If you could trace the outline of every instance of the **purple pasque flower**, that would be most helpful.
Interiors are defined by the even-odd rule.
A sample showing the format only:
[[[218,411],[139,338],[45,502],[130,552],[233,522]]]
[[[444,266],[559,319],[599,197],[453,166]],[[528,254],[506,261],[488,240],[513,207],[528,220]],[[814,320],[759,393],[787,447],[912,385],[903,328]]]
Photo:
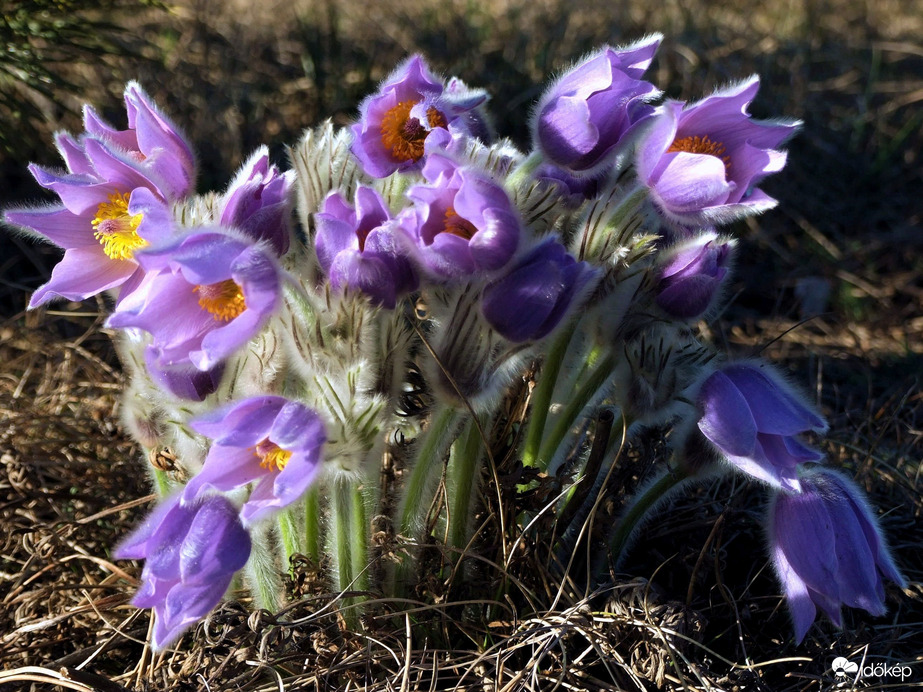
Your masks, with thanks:
[[[7,210],[4,220],[63,248],[64,256],[54,268],[50,279],[33,294],[28,307],[33,308],[55,299],[78,301],[122,285],[138,270],[135,252],[166,239],[173,233],[173,226],[166,200],[157,183],[136,165],[95,138],[85,136],[79,143],[64,132],[55,136],[58,148],[68,167],[68,172],[54,172],[32,164],[29,169],[38,183],[60,196],[61,205]]]
[[[485,174],[474,168],[462,165],[443,155],[432,152],[427,158],[422,171],[426,184],[414,186],[405,194],[415,205],[400,215],[399,220],[403,230],[412,241],[414,257],[420,269],[437,281],[445,281],[499,270],[509,262],[518,247],[520,235],[520,219],[504,189]]]
[[[128,129],[120,131],[105,121],[88,104],[84,109],[84,124],[87,133],[100,139],[133,161],[157,182],[165,197],[172,201],[184,198],[194,192],[196,176],[196,161],[190,145],[183,134],[154,103],[136,81],[130,81],[126,86],[124,94],[128,124]]]
[[[256,484],[241,511],[243,522],[251,524],[299,499],[317,477],[322,461],[322,448],[326,440],[325,426],[318,414],[303,404],[280,396],[260,396],[233,403],[192,421],[191,428],[214,440],[201,471],[189,481],[183,493],[183,503],[195,502],[209,488],[220,491],[230,490],[251,483]]]
[[[149,516],[114,552],[116,559],[145,559],[140,587],[131,604],[139,608],[152,608],[156,614],[152,645],[159,652],[178,638],[183,631],[206,616],[222,599],[235,573],[247,563],[251,549],[251,540],[240,519],[237,509],[222,495],[213,495],[188,505],[180,505],[178,494],[162,501]]]
[[[642,124],[655,110],[646,102],[660,94],[656,87],[641,78],[654,56],[662,38],[658,33],[626,48],[618,49],[606,46],[589,56],[546,89],[538,104],[532,126],[534,145],[548,161],[577,175],[594,175],[606,166],[612,164]]]
[[[659,271],[656,302],[669,316],[684,320],[696,320],[707,312],[719,293],[723,281],[727,274],[734,244],[732,240],[721,239],[716,232],[710,230],[688,241],[681,243],[666,251],[663,264]]]
[[[352,128],[353,138],[352,151],[368,175],[378,178],[386,177],[397,171],[405,171],[419,168],[419,163],[424,157],[426,140],[430,132],[437,129],[447,129],[451,126],[477,132],[482,129],[476,109],[487,100],[486,91],[469,89],[459,82],[447,91],[442,80],[432,73],[421,56],[413,55],[404,62],[383,82],[378,91],[365,99],[359,106],[360,119]]]
[[[794,121],[762,121],[752,119],[746,110],[759,89],[759,78],[754,77],[731,86],[689,106],[677,101],[668,101],[659,109],[639,142],[636,157],[636,167],[640,181],[649,188],[654,203],[667,218],[679,224],[696,225],[723,223],[745,215],[759,213],[774,206],[777,202],[755,186],[765,177],[783,169],[788,154],[775,148],[793,135],[799,124]]]
[[[279,257],[289,250],[291,238],[291,216],[294,175],[292,171],[280,172],[276,166],[269,163],[269,154],[267,146],[260,146],[242,167],[222,198],[220,222],[222,226],[236,228],[255,241],[268,240]]]
[[[698,422],[698,428],[724,458],[740,470],[773,486],[798,492],[800,486],[796,469],[801,463],[821,461],[822,454],[801,442],[797,435],[808,431],[825,432],[828,424],[769,364],[756,361],[742,361],[725,365],[710,375],[701,386],[698,396],[698,406],[703,413]]]
[[[394,309],[398,297],[417,288],[419,280],[409,260],[402,254],[394,235],[394,224],[386,203],[374,189],[360,185],[355,193],[355,207],[351,206],[338,191],[331,192],[324,201],[322,211],[315,215],[316,228],[315,247],[320,265],[335,289],[356,288],[367,295],[377,304],[389,309]]]
[[[166,371],[189,362],[200,371],[212,370],[245,344],[261,330],[280,303],[281,272],[267,246],[253,243],[220,227],[196,229],[164,247],[138,254],[138,260],[146,273],[133,290],[119,302],[108,321],[109,326],[119,328],[136,327],[152,334],[150,363]]]
[[[482,296],[482,311],[489,324],[506,339],[515,342],[537,341],[547,335],[561,322],[564,317],[594,285],[600,274],[599,270],[584,262],[579,262],[568,254],[564,246],[554,239],[548,239],[527,252],[513,264],[503,276],[485,286]]]
[[[779,492],[774,497],[768,519],[769,544],[775,569],[784,590],[794,625],[796,643],[801,643],[820,607],[837,627],[842,627],[841,610],[842,605],[861,608],[876,616],[885,615],[883,576],[904,588],[906,581],[899,572],[888,550],[874,514],[861,490],[843,474],[821,467],[804,472],[801,479],[802,493]]]

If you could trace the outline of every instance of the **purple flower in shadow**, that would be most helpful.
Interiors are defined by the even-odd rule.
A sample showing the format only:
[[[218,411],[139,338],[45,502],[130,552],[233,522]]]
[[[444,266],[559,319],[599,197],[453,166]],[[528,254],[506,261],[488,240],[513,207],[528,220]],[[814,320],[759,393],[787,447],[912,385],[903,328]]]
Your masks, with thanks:
[[[513,342],[535,341],[549,334],[595,283],[601,271],[586,263],[575,260],[558,241],[549,239],[529,251],[513,264],[504,276],[488,284],[482,293],[482,309],[485,317],[492,327],[503,336]]]
[[[760,87],[756,76],[727,88],[689,106],[677,101],[669,101],[659,108],[639,143],[635,162],[639,178],[650,190],[653,201],[665,217],[676,223],[697,226],[729,222],[744,215],[755,214],[775,206],[776,201],[756,187],[762,179],[784,168],[787,155],[776,148],[793,135],[800,123],[793,121],[761,121],[752,119],[746,110]]]
[[[206,616],[220,601],[227,590],[234,574],[246,564],[251,550],[250,536],[243,526],[236,508],[223,496],[213,495],[185,507],[179,503],[179,494],[162,501],[149,516],[114,552],[116,559],[145,559],[140,588],[131,603],[139,608],[152,608],[156,614],[152,643],[155,650],[160,651],[177,639],[182,632]]]
[[[722,283],[728,272],[733,242],[720,239],[716,232],[710,231],[666,251],[664,259],[665,264],[660,268],[656,302],[668,315],[683,320],[694,320],[706,314],[719,294]]]
[[[411,264],[396,241],[393,222],[386,204],[374,189],[359,185],[355,197],[355,209],[336,191],[330,193],[324,202],[322,211],[315,215],[316,226],[315,247],[320,265],[334,288],[340,290],[346,287],[356,288],[367,295],[377,304],[389,309],[394,309],[398,297],[417,288],[419,280]]]
[[[888,550],[874,514],[862,492],[853,482],[837,472],[819,466],[803,474],[801,480],[802,492],[797,494],[782,492],[775,494],[768,519],[769,544],[775,569],[784,590],[794,625],[796,643],[800,643],[816,616],[818,606],[837,627],[842,627],[841,609],[843,605],[860,608],[876,616],[885,615],[883,576],[904,588],[906,581],[899,572]]]
[[[427,184],[411,187],[406,196],[415,203],[413,208],[399,215],[400,226],[411,242],[413,257],[421,270],[436,281],[445,281],[494,272],[504,267],[513,256],[519,244],[520,220],[506,192],[486,175],[472,168],[459,165],[449,158],[435,153],[428,156],[422,172]]]
[[[146,273],[130,293],[120,301],[107,324],[117,328],[135,327],[149,332],[153,338],[149,363],[166,370],[189,362],[201,372],[214,369],[257,334],[275,311],[280,302],[281,273],[272,255],[264,246],[256,245],[218,228],[203,228],[192,232],[164,247],[139,254],[138,259]]]
[[[533,124],[533,142],[548,161],[574,174],[594,175],[604,167],[613,164],[642,124],[655,110],[646,102],[660,93],[653,85],[640,79],[656,52],[662,37],[654,35],[626,48],[618,49],[607,46],[586,58],[547,89],[539,102]]]
[[[291,238],[291,228],[292,190],[295,176],[291,170],[283,174],[273,165],[269,163],[268,147],[261,146],[242,167],[222,198],[222,210],[220,221],[222,226],[236,228],[255,241],[268,240],[279,257],[289,250]]]
[[[726,460],[740,470],[775,487],[796,491],[800,489],[797,470],[801,463],[821,461],[822,454],[801,442],[796,435],[809,431],[826,432],[827,424],[781,376],[765,363],[745,361],[726,365],[716,371],[703,382],[698,395],[698,404],[703,413],[697,427]]]
[[[278,396],[260,396],[233,403],[192,421],[193,429],[214,441],[201,470],[187,485],[183,493],[183,503],[194,502],[208,489],[226,491],[251,483],[256,484],[241,511],[242,520],[249,525],[298,500],[316,478],[321,466],[323,445],[326,440],[325,426],[317,413],[300,403]]]

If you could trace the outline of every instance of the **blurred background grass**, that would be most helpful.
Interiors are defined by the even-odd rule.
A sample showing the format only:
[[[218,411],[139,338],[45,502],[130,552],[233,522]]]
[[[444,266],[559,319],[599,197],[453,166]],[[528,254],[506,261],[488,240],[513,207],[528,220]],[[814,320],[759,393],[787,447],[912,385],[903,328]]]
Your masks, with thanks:
[[[80,131],[80,104],[90,102],[114,123],[125,125],[121,92],[128,79],[137,79],[188,134],[200,156],[199,191],[223,188],[251,150],[265,142],[281,164],[285,145],[328,116],[345,125],[355,116],[357,104],[409,52],[423,52],[435,69],[490,91],[497,132],[527,147],[527,117],[546,80],[601,43],[624,44],[656,30],[666,37],[648,77],[672,97],[694,100],[722,85],[757,72],[763,85],[751,111],[758,117],[787,116],[804,120],[803,131],[789,144],[789,166],[763,186],[780,201],[780,208],[732,229],[742,240],[728,307],[707,333],[719,346],[737,355],[760,353],[779,362],[812,387],[832,425],[827,452],[861,482],[885,516],[902,567],[918,585],[923,573],[919,480],[923,450],[923,251],[923,3],[919,0],[774,0],[758,3],[705,0],[665,0],[659,3],[582,0],[377,0],[188,0],[161,3],[120,0],[5,0],[0,17],[0,149],[0,207],[51,199],[32,182],[26,164],[59,165],[50,137],[56,129]],[[59,252],[6,235],[0,237],[1,409],[11,421],[66,415],[88,416],[87,437],[104,416],[97,405],[82,410],[80,393],[61,398],[48,394],[64,386],[54,346],[63,337],[93,353],[80,387],[109,376],[114,362],[94,316],[97,305],[57,305],[49,314],[24,316],[28,295],[47,278]],[[696,526],[682,510],[652,529],[648,553],[627,568],[648,577],[675,548],[675,532],[687,531],[692,562],[712,539],[717,515],[736,529],[724,541],[753,548],[760,543],[759,531],[734,524],[752,517],[754,493],[721,490],[683,510],[698,517]],[[839,645],[875,643],[872,653],[918,659],[923,612],[919,585],[897,608],[894,627],[863,626],[872,620],[856,615]],[[741,638],[728,634],[721,650],[736,661],[747,657],[746,647],[780,641],[761,627],[768,617],[783,638],[788,623],[764,597],[776,588],[763,569],[755,598],[736,615]],[[738,597],[750,591],[751,562],[740,564],[714,546],[714,559]],[[11,502],[27,505],[53,483],[43,471],[32,486],[17,481]],[[136,477],[79,512],[101,511],[122,491],[125,501],[146,492]],[[0,453],[15,454],[21,475],[25,446],[0,435]],[[689,569],[660,579],[683,598]],[[85,455],[110,460],[112,448],[105,438]],[[834,645],[824,634],[806,645],[808,651],[827,651]],[[716,566],[713,581],[699,579],[699,596],[721,586]],[[35,434],[32,454],[63,454],[41,446],[40,433]],[[84,485],[83,470],[54,481]],[[4,571],[15,574],[18,558],[8,558]],[[755,661],[778,654],[750,649]]]

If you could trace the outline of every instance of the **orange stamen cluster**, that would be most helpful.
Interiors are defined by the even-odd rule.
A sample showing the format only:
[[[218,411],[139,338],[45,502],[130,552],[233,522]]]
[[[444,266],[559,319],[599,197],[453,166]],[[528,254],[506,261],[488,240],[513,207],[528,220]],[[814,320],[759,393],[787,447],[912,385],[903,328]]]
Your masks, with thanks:
[[[267,439],[265,439],[257,444],[254,451],[260,459],[260,467],[272,471],[281,471],[285,468],[293,453],[284,449]]]
[[[450,206],[445,212],[443,232],[452,234],[460,237],[466,240],[470,240],[477,232],[477,228],[469,221],[458,215],[454,208]]]
[[[91,221],[94,232],[94,236],[101,244],[105,253],[109,258],[119,260],[129,260],[133,258],[134,252],[148,245],[147,241],[138,235],[137,230],[143,218],[141,214],[130,215],[128,211],[130,193],[115,193],[108,196],[108,201],[99,204],[96,215]]]
[[[700,136],[690,136],[676,139],[667,150],[669,152],[683,152],[697,154],[704,154],[714,156],[722,160],[725,166],[726,170],[730,170],[731,162],[730,158],[726,153],[726,147],[720,142],[715,141],[706,135]]]
[[[227,322],[234,319],[244,312],[246,305],[241,287],[231,279],[211,284],[195,286],[193,290],[200,295],[198,302],[200,306],[214,316],[215,320]]]
[[[418,101],[407,100],[400,102],[385,113],[380,126],[381,140],[385,148],[389,150],[396,160],[403,161],[418,161],[423,157],[425,140],[429,132],[428,128],[416,118],[410,116],[411,111]],[[429,127],[447,127],[447,122],[445,116],[433,106],[427,108],[427,116]]]

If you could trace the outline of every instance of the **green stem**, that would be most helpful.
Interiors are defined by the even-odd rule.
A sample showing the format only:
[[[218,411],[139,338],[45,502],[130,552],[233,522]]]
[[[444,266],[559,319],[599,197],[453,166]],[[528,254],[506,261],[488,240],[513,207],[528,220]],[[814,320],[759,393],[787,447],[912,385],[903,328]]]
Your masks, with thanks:
[[[166,472],[155,468],[153,466],[149,466],[156,491],[160,498],[165,498],[172,492],[172,484]]]
[[[246,578],[252,594],[256,607],[265,609],[272,613],[278,612],[280,603],[279,596],[282,592],[279,569],[274,558],[275,551],[271,550],[269,543],[270,536],[266,528],[256,527],[251,532],[252,545],[250,557],[245,567]]]
[[[320,558],[320,517],[319,484],[314,482],[307,492],[304,499],[304,543],[305,555],[311,559],[315,565],[319,564]]]
[[[441,474],[442,466],[441,462],[449,446],[462,412],[450,407],[443,407],[433,413],[429,426],[420,440],[417,451],[403,490],[403,497],[399,508],[397,528],[398,534],[410,539],[416,539],[422,529],[425,517],[432,503],[433,485]],[[391,586],[406,584],[415,563],[415,551],[410,543],[410,555],[404,557],[396,566]]]
[[[368,564],[369,560],[368,535],[370,530],[366,515],[365,500],[362,490],[357,483],[353,482],[349,499],[351,506],[351,523],[352,531],[351,554],[351,561],[353,576],[353,589],[363,591],[368,590],[369,584]]]
[[[287,570],[291,570],[291,559],[294,555],[302,552],[303,546],[299,545],[298,535],[296,527],[297,525],[294,509],[289,509],[279,513],[277,519],[278,528],[280,541],[283,553],[283,567]]]
[[[469,525],[470,513],[473,502],[473,495],[482,446],[480,431],[473,418],[467,421],[461,434],[453,445],[447,472],[447,479],[449,486],[449,520],[448,547],[463,551],[469,540]],[[452,554],[452,560],[457,559]]]
[[[576,326],[574,322],[559,331],[554,339],[542,365],[539,382],[532,397],[532,404],[522,457],[524,466],[534,466],[537,461],[547,419],[556,383]]]
[[[540,152],[537,150],[532,153],[510,172],[506,179],[505,184],[506,189],[513,193],[529,178],[542,163],[544,159]]]
[[[336,567],[334,575],[335,587],[338,591],[344,591],[353,587],[352,546],[352,503],[351,498],[353,489],[350,480],[343,474],[337,474],[333,480],[333,491],[331,495],[331,514],[333,522],[333,553],[336,563]]]
[[[615,531],[609,540],[610,554],[614,563],[618,564],[623,557],[622,553],[626,548],[633,533],[647,513],[659,503],[673,489],[689,477],[686,472],[679,470],[668,470],[640,495],[635,498],[625,514],[618,523]]]
[[[614,355],[610,353],[605,356],[590,375],[576,390],[569,398],[567,404],[557,420],[550,434],[541,447],[537,465],[543,469],[547,469],[562,442],[584,409],[611,375],[615,367],[616,363]]]

